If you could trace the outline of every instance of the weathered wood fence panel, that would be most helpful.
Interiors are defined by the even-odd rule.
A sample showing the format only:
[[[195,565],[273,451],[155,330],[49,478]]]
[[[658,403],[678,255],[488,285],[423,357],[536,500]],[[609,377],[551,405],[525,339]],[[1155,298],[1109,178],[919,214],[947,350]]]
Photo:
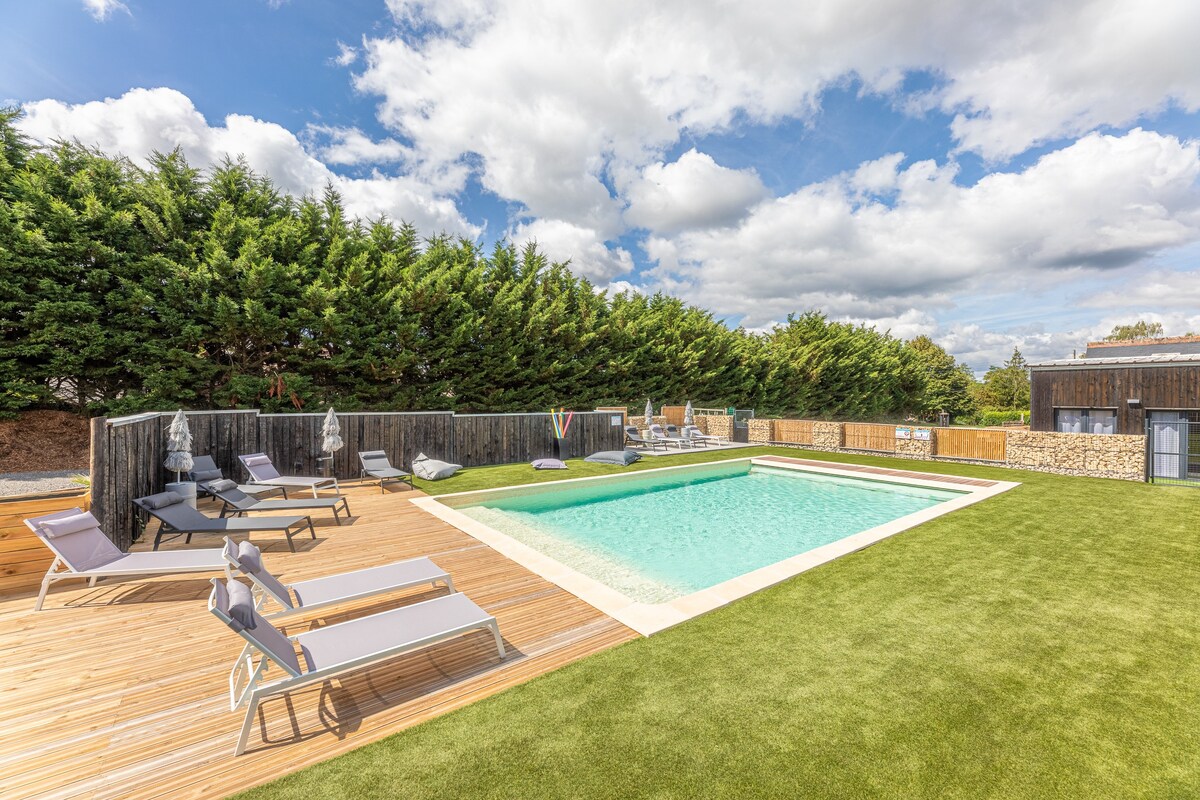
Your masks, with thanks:
[[[1001,430],[946,428],[936,428],[936,456],[951,458],[958,458],[1004,462],[1006,458],[1007,431]]]
[[[663,405],[660,414],[665,417],[668,424],[671,424],[682,427],[686,409],[686,406],[669,406]]]
[[[553,454],[553,434],[549,413],[458,415],[448,412],[364,412],[338,414],[344,447],[333,454],[332,471],[340,480],[359,477],[358,451],[383,449],[397,466],[408,467],[419,453],[469,467],[527,461]],[[117,419],[96,418],[92,422],[92,508],[110,538],[124,550],[141,534],[142,521],[131,500],[161,491],[175,476],[162,468],[171,413],[152,413]],[[211,455],[228,477],[241,481],[249,479],[237,456],[257,452],[267,453],[283,474],[322,475],[321,428],[325,414],[259,414],[255,411],[187,411],[195,455]],[[620,450],[623,446],[623,429],[611,425],[611,413],[576,412],[565,442],[565,456],[579,457],[601,450]]]
[[[52,493],[37,497],[21,497],[0,499],[0,595],[36,591],[54,558],[52,553],[24,523],[24,519],[77,507],[88,510],[89,500],[85,488]]]
[[[895,425],[855,423],[846,423],[844,427],[845,439],[844,448],[888,452],[894,452],[896,448]]]
[[[804,444],[809,445],[813,444],[813,422],[808,420],[774,420],[774,441],[793,444]]]

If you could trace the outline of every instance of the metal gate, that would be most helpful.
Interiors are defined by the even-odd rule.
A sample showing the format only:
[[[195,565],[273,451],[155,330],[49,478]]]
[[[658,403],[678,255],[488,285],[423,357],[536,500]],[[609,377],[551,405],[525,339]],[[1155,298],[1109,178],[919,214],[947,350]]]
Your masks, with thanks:
[[[1196,412],[1152,412],[1151,419],[1146,423],[1150,454],[1149,467],[1150,478],[1153,483],[1200,486],[1200,420],[1195,419]]]

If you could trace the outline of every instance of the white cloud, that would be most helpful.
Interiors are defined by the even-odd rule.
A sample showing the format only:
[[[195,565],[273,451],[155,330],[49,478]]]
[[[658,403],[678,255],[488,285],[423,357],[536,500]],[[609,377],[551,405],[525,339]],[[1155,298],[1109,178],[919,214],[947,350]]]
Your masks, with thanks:
[[[1099,308],[1121,308],[1138,307],[1165,308],[1200,308],[1200,271],[1188,272],[1157,270],[1145,272],[1115,288],[1098,291],[1083,298],[1079,303],[1084,306]]]
[[[954,166],[922,161],[895,172],[894,179],[878,177],[887,170],[869,169],[871,186],[895,185],[894,206],[861,197],[863,169],[757,205],[736,228],[688,231],[673,237],[653,237],[644,244],[648,255],[660,265],[653,275],[663,286],[725,314],[745,314],[751,327],[810,306],[859,318],[892,316],[919,303],[944,304],[951,293],[1100,273],[1133,264],[1159,250],[1200,240],[1200,144],[1136,129],[1123,136],[1090,135],[1069,146],[1047,154],[1021,173],[992,173],[968,188],[953,183]]]
[[[375,174],[362,178],[348,178],[335,173],[305,150],[297,136],[280,125],[235,113],[226,117],[223,126],[210,126],[186,95],[168,88],[132,89],[121,97],[74,105],[46,99],[24,105],[25,115],[18,123],[23,132],[39,142],[75,138],[111,154],[123,154],[141,164],[152,151],[166,152],[180,146],[192,163],[202,166],[217,164],[225,155],[243,155],[252,168],[271,177],[279,187],[293,194],[319,194],[328,182],[341,192],[351,213],[366,216],[385,214],[395,220],[411,221],[424,231],[457,233],[473,238],[481,230],[463,217],[454,202],[417,177]]]
[[[608,181],[653,164],[685,134],[719,133],[746,122],[770,124],[786,117],[813,118],[825,89],[858,78],[868,92],[893,93],[908,72],[935,74],[939,82],[918,105],[957,115],[952,127],[962,147],[1001,159],[1039,142],[1084,134],[1102,125],[1121,125],[1173,103],[1190,110],[1200,107],[1200,5],[1191,0],[1064,0],[1054,3],[980,4],[972,1],[870,0],[853,4],[824,0],[802,6],[780,0],[741,5],[734,14],[725,3],[670,0],[652,4],[618,0],[608,3],[469,0],[388,0],[402,31],[364,41],[366,69],[355,81],[360,90],[381,95],[380,120],[405,135],[422,161],[445,164],[478,153],[483,186],[539,215],[594,228],[610,239],[619,231],[619,200]]]
[[[748,214],[750,206],[766,197],[767,192],[754,170],[735,170],[720,166],[709,155],[690,149],[670,165],[659,162],[646,167],[624,192],[630,203],[624,215],[627,223],[659,233],[672,233],[689,228],[723,226],[735,223]]]
[[[610,248],[594,230],[561,220],[541,219],[519,226],[510,238],[516,242],[536,241],[540,250],[555,262],[570,261],[572,271],[600,286],[606,286],[616,278],[630,272],[633,268],[632,256],[623,248]]]
[[[83,0],[83,7],[98,21],[105,21],[114,13],[120,11],[125,13],[131,15],[129,8],[120,0]]]
[[[359,54],[358,49],[339,40],[335,43],[338,49],[338,54],[331,60],[338,66],[347,67],[354,63],[358,58]]]
[[[411,158],[411,149],[395,139],[375,141],[356,128],[318,125],[308,125],[304,132],[305,141],[326,164],[343,165],[377,164],[403,162]]]

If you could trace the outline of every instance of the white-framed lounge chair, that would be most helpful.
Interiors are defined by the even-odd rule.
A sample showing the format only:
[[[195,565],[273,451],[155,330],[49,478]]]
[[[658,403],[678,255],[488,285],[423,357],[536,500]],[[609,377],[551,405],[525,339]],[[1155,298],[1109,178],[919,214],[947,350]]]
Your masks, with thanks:
[[[636,426],[625,426],[626,441],[638,447],[648,447],[653,450],[659,447],[666,449],[666,443],[658,439],[648,438],[642,437]]]
[[[361,466],[360,477],[364,479],[368,477],[379,480],[380,490],[384,493],[384,482],[391,481],[407,482],[410,488],[413,488],[412,474],[392,466],[384,450],[376,451],[360,451],[358,454]]]
[[[286,584],[270,573],[264,566],[260,549],[247,540],[237,543],[226,537],[222,553],[227,564],[251,580],[256,609],[261,613],[268,600],[273,600],[280,609],[263,615],[267,620],[426,584],[444,584],[452,595],[456,591],[451,576],[427,557],[423,557]]]
[[[196,483],[200,492],[208,493],[207,484],[213,481],[225,479],[223,471],[216,463],[214,457],[207,455],[193,455],[193,468],[188,474],[189,480]],[[284,500],[287,498],[286,487],[258,484],[238,484],[239,490],[253,497],[263,497],[277,493],[283,493]]]
[[[690,446],[700,446],[707,447],[708,441],[702,437],[691,436],[690,429],[695,426],[685,426],[683,430],[672,424],[668,424],[666,427],[667,436],[673,439],[683,439],[688,441]]]
[[[26,524],[56,556],[43,580],[34,611],[40,611],[52,583],[68,579],[86,579],[92,587],[101,578],[128,578],[152,575],[215,572],[231,573],[221,548],[159,552],[123,553],[102,531],[94,515],[77,507],[23,520]]]
[[[724,437],[717,435],[713,435],[702,433],[697,426],[692,425],[684,427],[684,434],[694,440],[705,443],[710,442],[720,445],[728,444]]]
[[[338,525],[342,525],[340,513],[350,518],[351,514],[346,496],[284,499],[260,499],[249,496],[232,480],[223,479],[218,481],[210,481],[206,487],[208,492],[223,503],[219,517],[231,516],[236,517],[249,512],[281,512],[317,509],[326,509],[332,511]]]
[[[322,488],[331,488],[340,495],[337,479],[332,478],[305,476],[282,476],[272,463],[270,457],[262,453],[246,455],[238,455],[239,459],[250,475],[252,484],[263,484],[283,487],[311,489],[314,498],[318,496],[318,490]]]
[[[692,442],[681,437],[671,437],[666,433],[661,425],[656,423],[649,426],[649,431],[652,437],[665,443],[674,445],[680,449],[693,446]]]
[[[156,551],[164,537],[186,536],[185,542],[190,543],[193,533],[215,533],[220,534],[274,531],[285,533],[290,550],[296,552],[292,537],[307,528],[315,540],[316,536],[310,516],[278,516],[247,518],[211,518],[186,504],[181,496],[173,492],[164,492],[155,495],[133,499],[134,504],[161,523],[152,546]]]
[[[497,621],[460,592],[289,636],[284,635],[256,610],[252,589],[239,581],[214,579],[208,605],[209,611],[247,642],[229,675],[231,712],[246,705],[246,712],[234,755],[244,753],[256,711],[262,699],[398,656],[481,628],[492,631],[501,660],[506,654]],[[263,680],[272,663],[286,674],[267,683]],[[297,646],[304,658],[297,657]]]

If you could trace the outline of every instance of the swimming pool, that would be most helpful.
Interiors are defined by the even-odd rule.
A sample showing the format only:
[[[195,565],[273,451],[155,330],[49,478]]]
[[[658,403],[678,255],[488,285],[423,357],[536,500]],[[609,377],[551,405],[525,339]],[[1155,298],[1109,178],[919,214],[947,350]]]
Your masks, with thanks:
[[[836,468],[799,467],[787,459],[740,459],[721,463],[650,470],[628,474],[428,498],[416,502],[638,630],[648,632],[613,611],[618,609],[635,618],[658,617],[666,624],[693,608],[704,610],[808,568],[978,499],[1000,482],[980,482],[988,486],[947,484],[940,476],[915,476],[903,481],[894,476],[849,474]]]

